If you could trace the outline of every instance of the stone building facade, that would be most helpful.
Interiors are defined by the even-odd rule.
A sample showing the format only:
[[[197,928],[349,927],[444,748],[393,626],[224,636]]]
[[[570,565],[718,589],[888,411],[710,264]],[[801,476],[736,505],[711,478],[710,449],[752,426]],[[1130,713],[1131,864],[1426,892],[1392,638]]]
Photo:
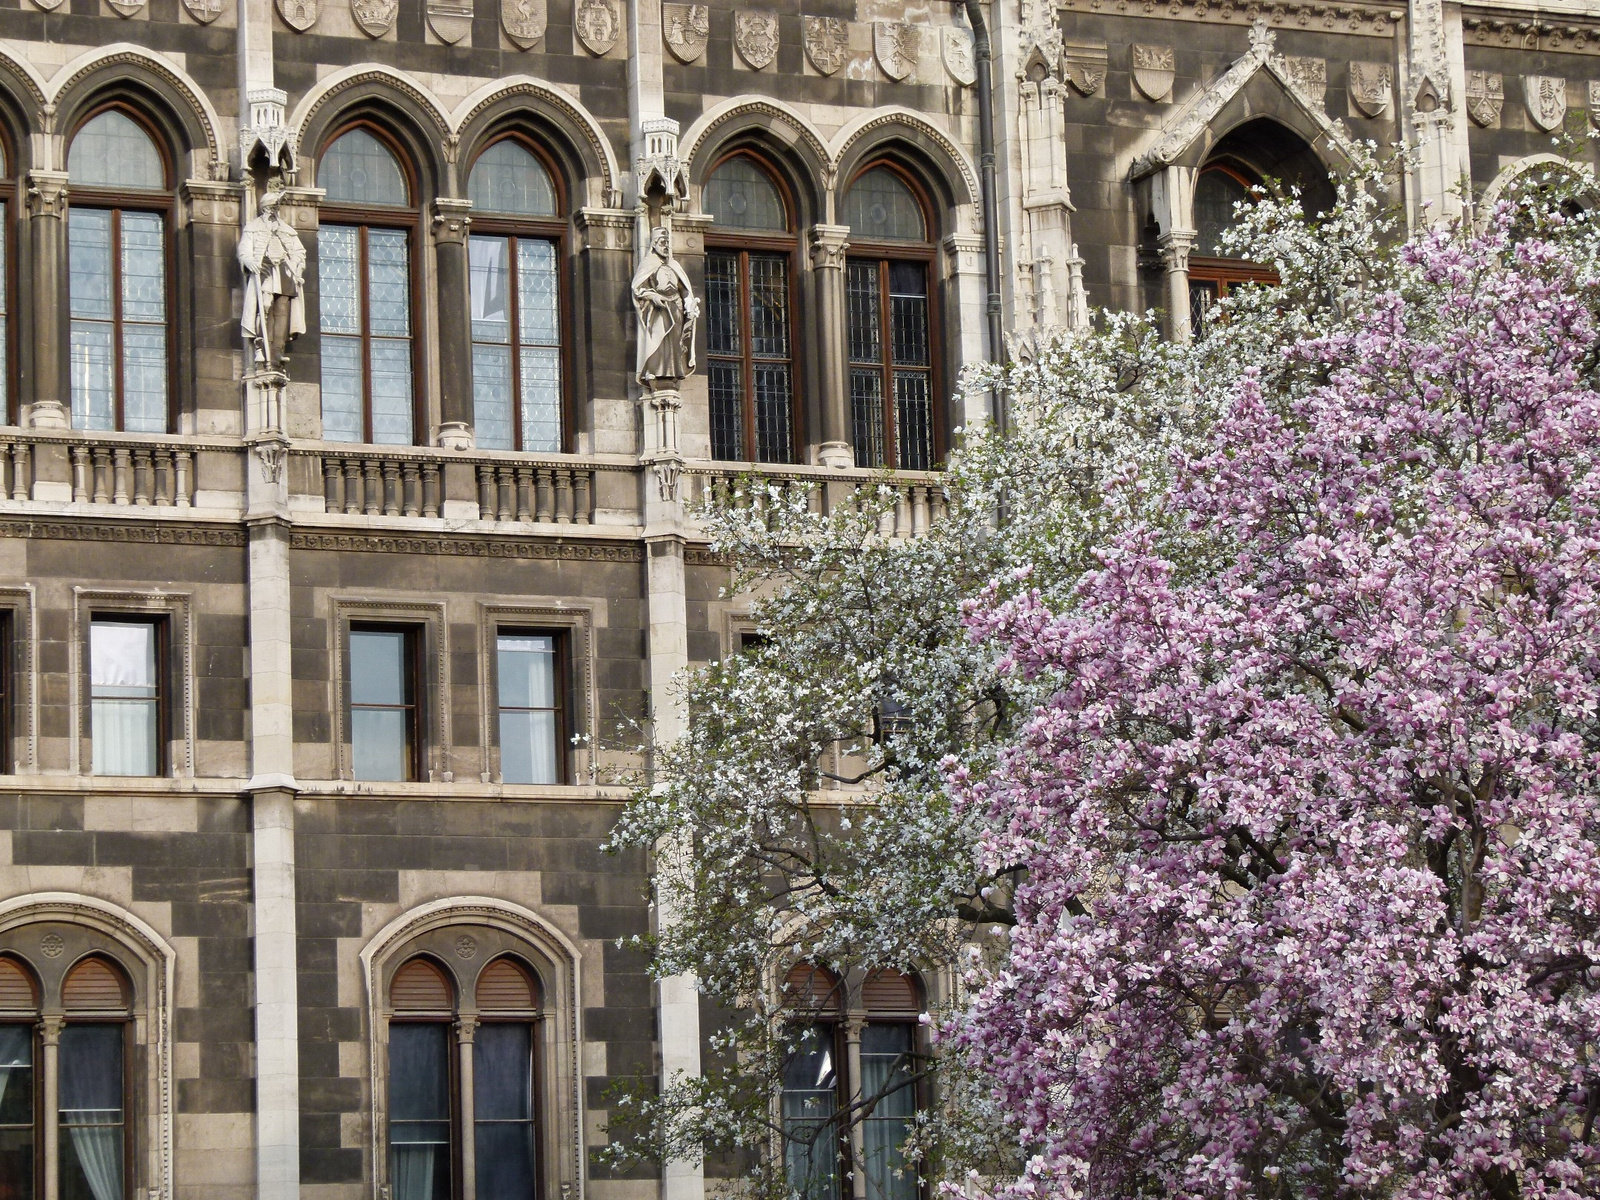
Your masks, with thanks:
[[[1164,309],[1174,338],[1202,334],[1208,303],[1254,271],[1215,246],[1232,200],[1265,177],[1294,180],[1315,200],[1358,139],[1419,147],[1403,196],[1415,220],[1474,215],[1518,173],[1550,163],[1552,135],[1600,122],[1600,13],[1584,1],[990,0],[976,6],[994,46],[992,147],[979,124],[977,45],[965,5],[932,0],[809,0],[793,5],[604,0],[0,0],[0,772],[0,1200],[422,1200],[699,1198],[700,1167],[671,1163],[660,1178],[621,1178],[595,1163],[613,1079],[698,1069],[701,1025],[690,981],[654,985],[618,939],[650,928],[648,863],[598,850],[622,801],[632,722],[681,729],[671,677],[738,648],[742,609],[696,531],[693,504],[743,470],[810,487],[816,505],[839,503],[880,467],[896,468],[901,502],[886,534],[910,537],[939,514],[938,459],[985,410],[954,391],[962,365],[990,356],[989,238],[999,252],[999,316],[1014,333],[1084,323],[1091,305]],[[667,276],[638,270],[658,227],[693,296],[693,372],[641,380],[636,305]],[[996,221],[983,221],[986,151],[991,150]]]

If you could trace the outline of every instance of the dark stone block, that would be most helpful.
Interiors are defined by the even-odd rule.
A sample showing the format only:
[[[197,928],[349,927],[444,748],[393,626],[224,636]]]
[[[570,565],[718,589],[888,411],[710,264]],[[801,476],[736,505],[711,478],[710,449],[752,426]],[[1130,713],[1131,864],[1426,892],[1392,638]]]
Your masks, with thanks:
[[[302,1005],[299,1010],[299,1025],[300,1035],[303,1040],[333,1042],[358,1040],[361,1036],[361,1010],[348,1008],[309,1008]]]
[[[319,904],[299,902],[296,907],[299,926],[313,936],[332,937],[358,937],[361,932],[361,909],[359,904],[341,903],[327,903]]]
[[[80,832],[49,832],[33,830],[18,830],[13,833],[12,842],[13,862],[19,865],[92,865],[94,861],[94,835]]]
[[[178,1008],[175,1014],[175,1036],[177,1041],[198,1042],[249,1042],[253,1036],[252,1012],[247,1008],[229,1007],[225,1008]]]
[[[254,1111],[254,1084],[252,1079],[198,1079],[200,1080],[178,1080],[178,1108],[180,1112],[209,1114]]]
[[[300,1179],[302,1184],[356,1183],[362,1179],[363,1153],[358,1149],[314,1149],[302,1146],[300,1157]]]
[[[362,1081],[358,1079],[305,1077],[300,1080],[300,1095],[302,1111],[310,1112],[359,1112],[362,1107]]]

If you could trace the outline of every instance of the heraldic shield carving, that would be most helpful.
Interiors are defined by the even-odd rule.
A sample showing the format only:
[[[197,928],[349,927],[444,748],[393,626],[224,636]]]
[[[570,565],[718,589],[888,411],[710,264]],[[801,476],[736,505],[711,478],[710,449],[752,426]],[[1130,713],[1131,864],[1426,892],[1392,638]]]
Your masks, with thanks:
[[[915,68],[920,56],[920,31],[913,24],[897,22],[876,22],[874,26],[874,50],[879,63],[886,75],[897,82],[905,80]]]
[[[1563,124],[1567,109],[1565,78],[1531,75],[1526,78],[1526,103],[1529,114],[1536,125],[1545,132],[1552,132]]]
[[[216,19],[221,14],[222,6],[221,0],[184,0],[184,8],[199,23],[208,24]]]
[[[847,22],[843,18],[804,16],[804,45],[807,57],[815,69],[824,76],[832,75],[844,64],[849,54]]]
[[[1095,94],[1103,85],[1108,67],[1108,48],[1105,42],[1067,42],[1063,44],[1062,61],[1064,74],[1075,90],[1085,97]]]
[[[1504,100],[1504,82],[1502,73],[1485,71],[1468,71],[1465,90],[1467,111],[1472,120],[1481,127],[1491,126],[1500,119]]]
[[[521,49],[529,49],[543,39],[548,25],[548,0],[500,0],[501,22],[508,38]]]
[[[470,0],[428,0],[426,11],[429,26],[440,39],[447,44],[455,44],[470,32],[473,16],[473,7]]]
[[[313,26],[320,16],[321,0],[277,0],[277,8],[282,19],[292,28],[300,32],[304,32]]]
[[[1133,44],[1131,50],[1133,79],[1140,92],[1151,102],[1161,102],[1170,96],[1175,76],[1175,57],[1173,47]]]
[[[621,31],[621,17],[617,0],[576,0],[574,12],[574,24],[577,35],[584,47],[593,55],[603,56],[615,46]]]
[[[696,61],[703,55],[709,34],[709,10],[705,4],[662,4],[662,22],[663,38],[675,58],[686,64]]]
[[[775,12],[737,12],[734,17],[734,45],[741,59],[754,70],[762,70],[774,61],[779,47],[779,30],[778,17]]]
[[[1385,112],[1390,104],[1393,82],[1392,66],[1387,63],[1351,61],[1349,65],[1350,97],[1359,112],[1369,118],[1377,118]]]
[[[382,37],[393,25],[398,9],[398,0],[351,0],[350,8],[355,21],[365,34],[373,38]]]
[[[976,83],[977,75],[973,38],[966,29],[957,27],[945,27],[942,32],[942,55],[945,66],[952,79],[960,86],[969,87]]]

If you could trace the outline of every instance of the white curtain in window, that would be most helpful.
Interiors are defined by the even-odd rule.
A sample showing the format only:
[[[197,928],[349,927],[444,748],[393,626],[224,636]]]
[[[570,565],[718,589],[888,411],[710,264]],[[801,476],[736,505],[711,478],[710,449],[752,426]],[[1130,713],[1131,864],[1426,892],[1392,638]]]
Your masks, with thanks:
[[[96,1200],[122,1200],[122,1161],[120,1128],[112,1126],[88,1127],[79,1126],[70,1130],[72,1144],[80,1165]]]
[[[123,1200],[122,1107],[122,1081],[123,1027],[115,1025],[69,1025],[63,1035],[59,1062],[60,1080],[60,1119],[69,1137],[69,1144],[95,1200]]]
[[[393,1163],[394,1200],[431,1200],[434,1191],[435,1147],[431,1145],[396,1145],[392,1147]],[[96,1200],[102,1200],[97,1194]]]

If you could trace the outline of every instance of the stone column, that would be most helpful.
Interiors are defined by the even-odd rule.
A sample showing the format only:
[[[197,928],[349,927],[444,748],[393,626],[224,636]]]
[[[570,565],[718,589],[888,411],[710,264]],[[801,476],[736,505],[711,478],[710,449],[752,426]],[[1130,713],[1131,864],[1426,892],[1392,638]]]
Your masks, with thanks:
[[[24,394],[31,402],[30,424],[37,428],[67,428],[70,424],[70,398],[67,368],[67,298],[64,275],[66,256],[67,175],[63,172],[38,170],[29,172],[26,198],[31,248],[31,271],[28,309],[32,326],[33,387]]]
[[[1168,318],[1168,335],[1174,342],[1187,342],[1191,337],[1188,279],[1189,256],[1197,235],[1193,225],[1193,200],[1196,172],[1194,168],[1170,165],[1150,176],[1152,214],[1158,229],[1157,242],[1162,266],[1166,273]]]
[[[462,1015],[456,1020],[459,1060],[462,1182],[461,1200],[476,1200],[474,1037],[479,1018],[472,1015]]]
[[[847,1094],[850,1107],[849,1133],[851,1152],[851,1172],[852,1200],[867,1200],[867,1185],[865,1156],[863,1115],[860,1108],[863,1099],[861,1061],[861,1038],[864,1022],[860,1017],[853,1017],[845,1023],[844,1029],[846,1037],[848,1084]]]
[[[821,433],[818,458],[822,465],[842,469],[854,466],[849,408],[847,364],[848,353],[845,272],[849,230],[848,226],[817,224],[811,228],[810,262],[815,276],[816,309],[814,326],[818,341],[816,356],[820,371]]]
[[[1409,0],[1407,15],[1409,45],[1401,63],[1401,126],[1406,141],[1416,148],[1407,186],[1408,219],[1413,226],[1453,220],[1461,216],[1463,179],[1467,177],[1467,133],[1463,111],[1465,76],[1459,6],[1451,5],[1447,13],[1444,0]]]
[[[437,443],[446,449],[465,450],[474,446],[474,421],[471,364],[470,305],[467,247],[471,205],[467,200],[440,198],[434,201],[433,229],[437,271],[441,385],[441,420]]]
[[[59,1200],[60,1192],[59,1167],[59,1108],[59,1046],[64,1020],[59,1016],[46,1016],[40,1024],[42,1051],[42,1111],[43,1190],[44,1200]]]

